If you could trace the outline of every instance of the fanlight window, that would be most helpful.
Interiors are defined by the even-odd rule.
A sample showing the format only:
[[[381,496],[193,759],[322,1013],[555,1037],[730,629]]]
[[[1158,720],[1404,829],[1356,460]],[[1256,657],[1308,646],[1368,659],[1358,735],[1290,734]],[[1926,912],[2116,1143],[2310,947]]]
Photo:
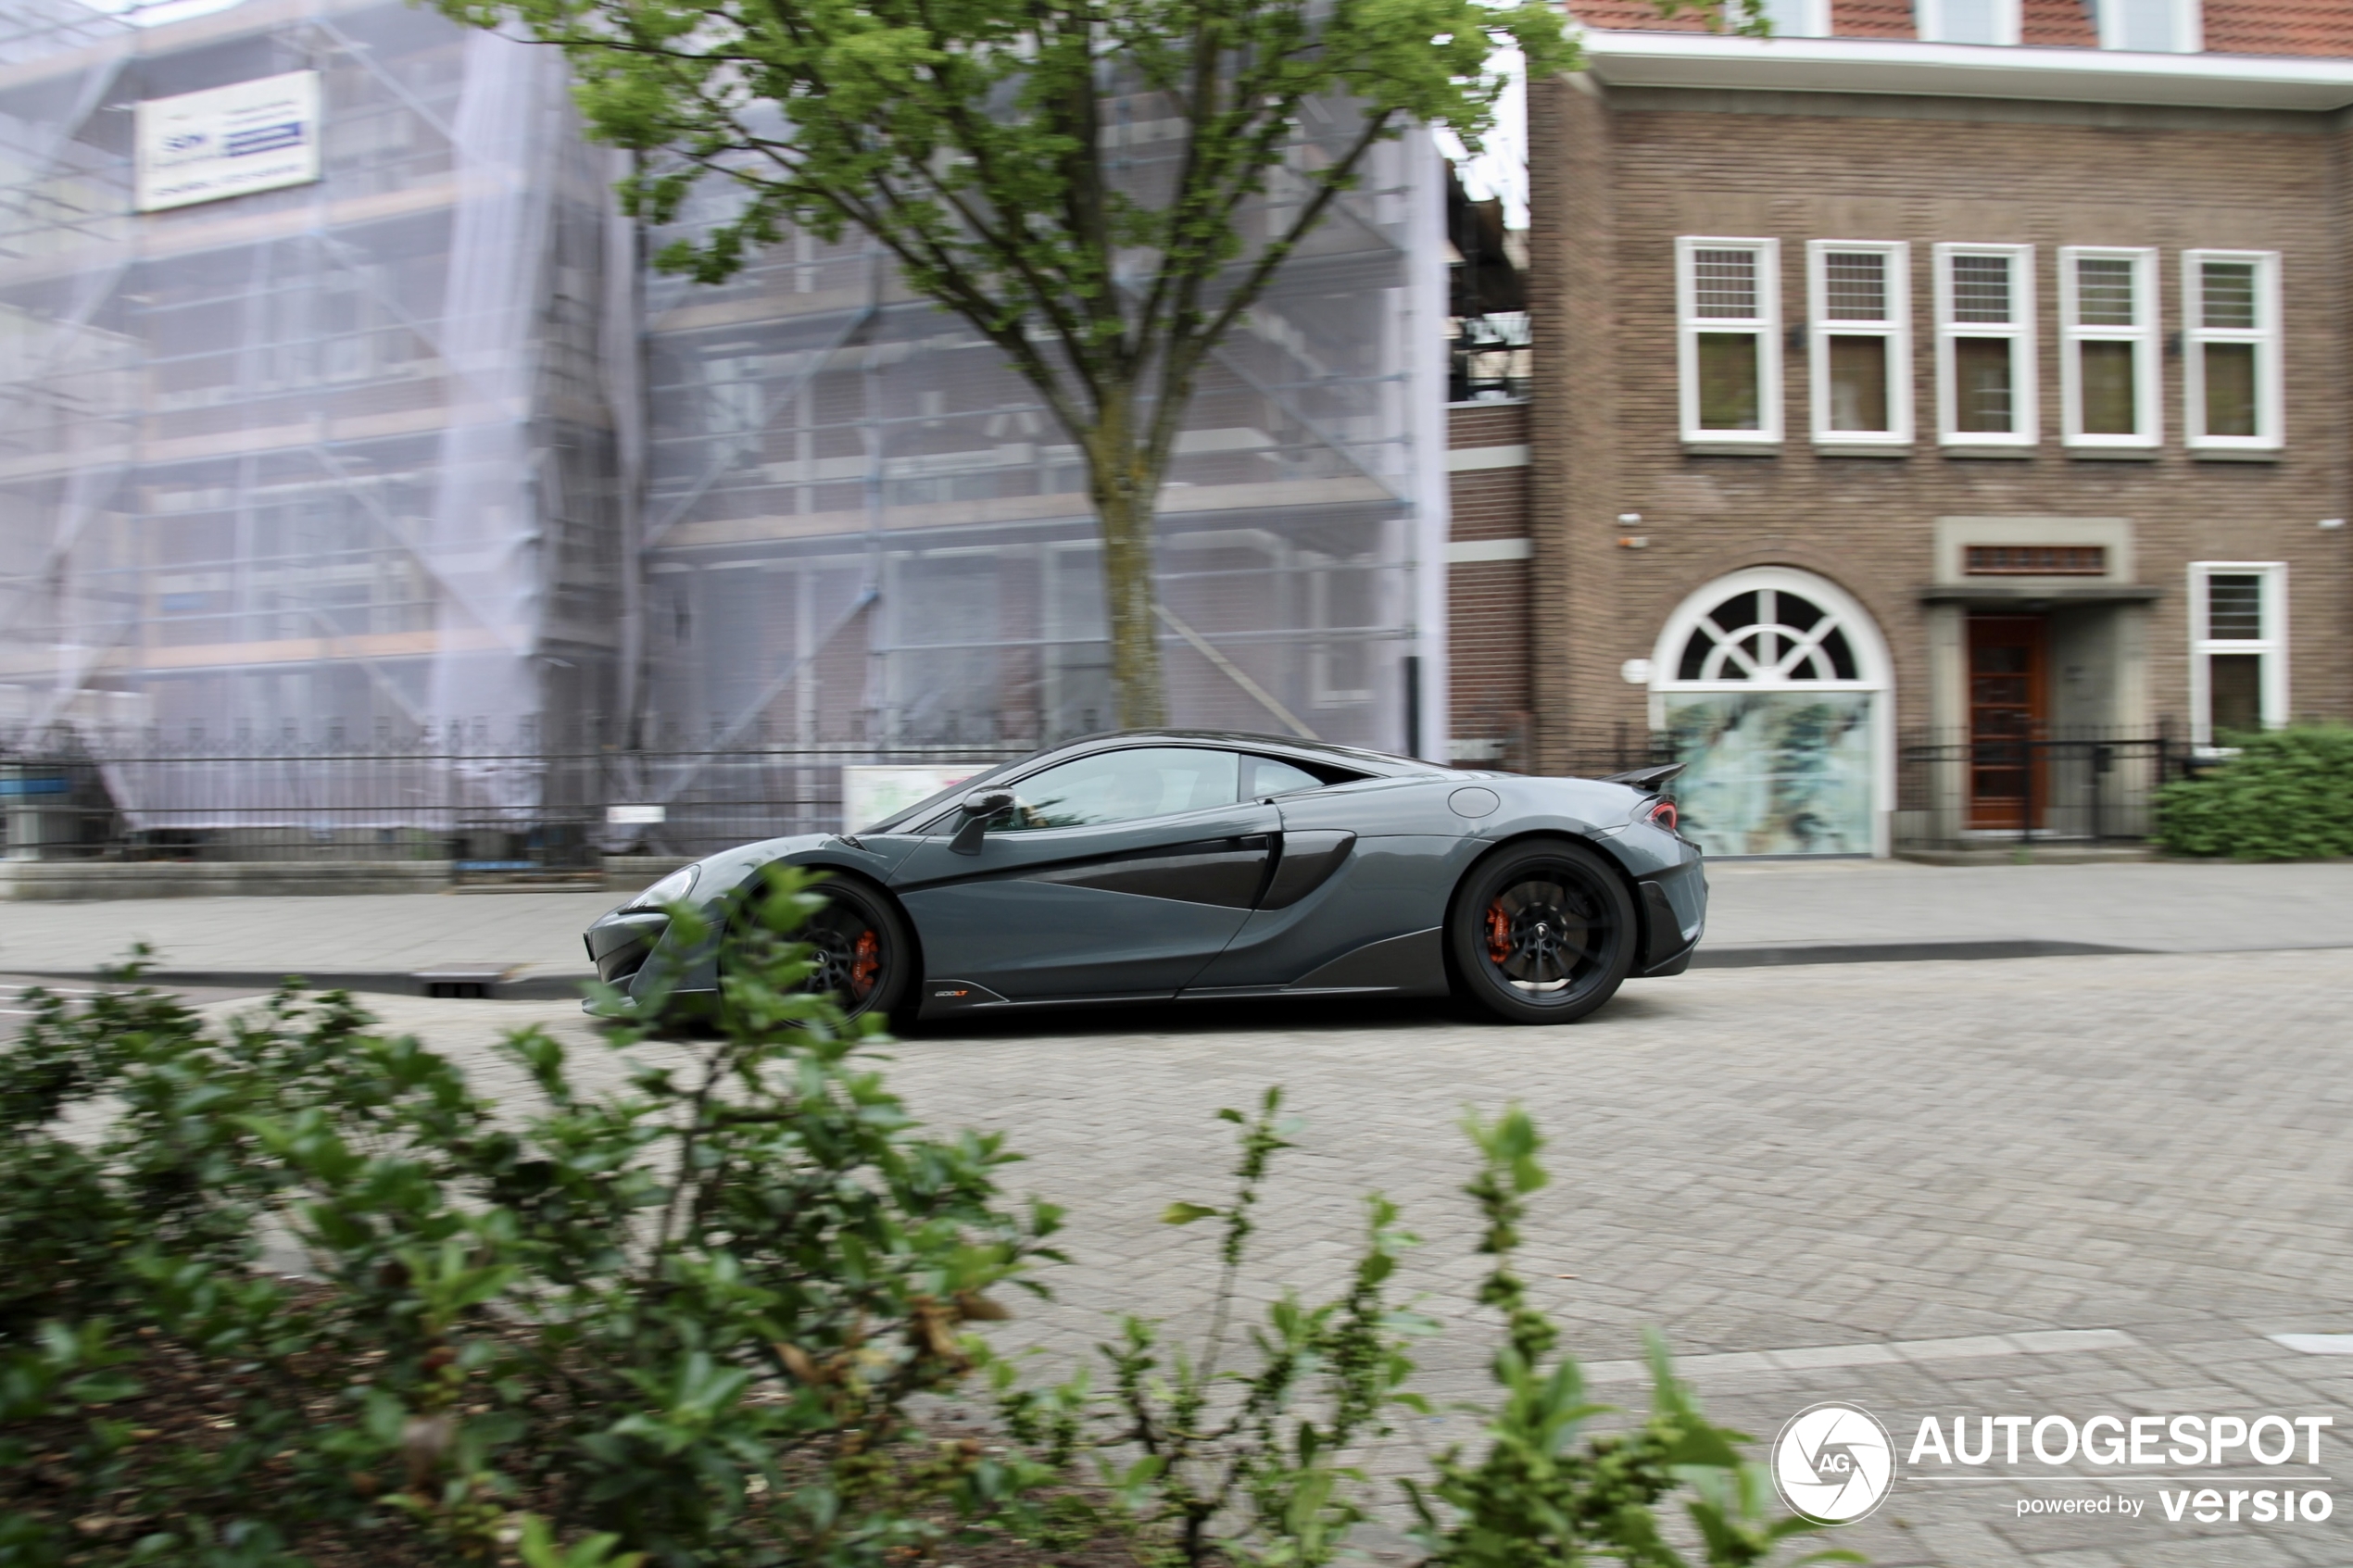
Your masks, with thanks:
[[[1731,682],[1776,685],[1812,682],[1855,682],[1861,676],[1848,635],[1834,616],[1810,599],[1787,589],[1758,587],[1733,594],[1697,620],[1677,661],[1675,679],[1683,682]]]

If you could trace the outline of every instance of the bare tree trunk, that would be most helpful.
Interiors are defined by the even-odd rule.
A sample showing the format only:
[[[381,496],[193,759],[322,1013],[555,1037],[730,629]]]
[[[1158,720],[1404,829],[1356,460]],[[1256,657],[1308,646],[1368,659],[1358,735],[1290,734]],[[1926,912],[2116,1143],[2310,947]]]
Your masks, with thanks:
[[[1130,417],[1133,406],[1123,397],[1109,403],[1087,444],[1091,499],[1102,535],[1103,593],[1111,639],[1114,709],[1120,728],[1155,727],[1166,721],[1155,608],[1153,528],[1159,475],[1136,442]]]

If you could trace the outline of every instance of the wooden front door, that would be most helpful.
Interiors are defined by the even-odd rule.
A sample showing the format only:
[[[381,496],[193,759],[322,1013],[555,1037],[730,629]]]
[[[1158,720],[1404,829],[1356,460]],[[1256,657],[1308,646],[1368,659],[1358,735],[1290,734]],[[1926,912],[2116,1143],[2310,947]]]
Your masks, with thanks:
[[[2044,759],[2028,743],[2042,736],[2046,709],[2046,621],[2040,615],[1971,615],[1968,621],[1969,684],[1970,794],[1969,819],[1971,829],[2017,829],[2041,825],[2047,797]]]

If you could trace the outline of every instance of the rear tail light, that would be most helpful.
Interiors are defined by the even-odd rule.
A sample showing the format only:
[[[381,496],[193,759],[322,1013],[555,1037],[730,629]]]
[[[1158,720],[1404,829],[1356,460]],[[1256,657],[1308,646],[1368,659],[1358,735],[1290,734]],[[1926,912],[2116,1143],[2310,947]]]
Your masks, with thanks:
[[[1676,806],[1672,801],[1661,799],[1649,809],[1646,819],[1653,824],[1671,833],[1678,830],[1679,816]]]

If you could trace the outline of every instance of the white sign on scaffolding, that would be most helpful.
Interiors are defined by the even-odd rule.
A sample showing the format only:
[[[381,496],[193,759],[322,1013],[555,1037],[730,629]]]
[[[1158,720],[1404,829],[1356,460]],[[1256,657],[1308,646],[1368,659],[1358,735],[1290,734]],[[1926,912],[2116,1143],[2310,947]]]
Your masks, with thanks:
[[[937,793],[951,788],[982,771],[985,765],[965,765],[946,767],[897,765],[846,765],[841,768],[844,832],[854,832],[883,821]]]
[[[313,182],[321,177],[319,72],[303,70],[140,103],[136,107],[137,210],[152,212]]]

